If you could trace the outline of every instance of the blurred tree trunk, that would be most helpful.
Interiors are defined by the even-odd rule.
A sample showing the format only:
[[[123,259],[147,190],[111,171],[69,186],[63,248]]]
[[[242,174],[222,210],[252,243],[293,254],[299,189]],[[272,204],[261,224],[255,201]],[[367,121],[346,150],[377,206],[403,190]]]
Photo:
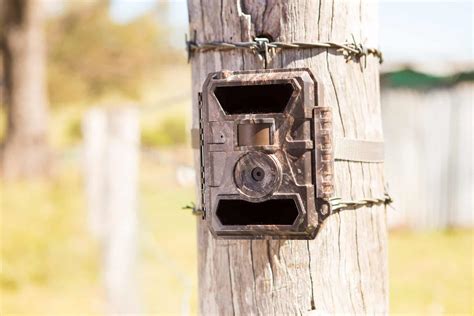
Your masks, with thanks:
[[[5,76],[5,97],[7,117],[7,128],[5,141],[2,154],[2,171],[5,178],[21,178],[44,175],[48,173],[49,166],[47,132],[47,120],[48,116],[45,83],[45,50],[43,29],[42,0],[3,0],[3,20],[2,31],[3,57]]]

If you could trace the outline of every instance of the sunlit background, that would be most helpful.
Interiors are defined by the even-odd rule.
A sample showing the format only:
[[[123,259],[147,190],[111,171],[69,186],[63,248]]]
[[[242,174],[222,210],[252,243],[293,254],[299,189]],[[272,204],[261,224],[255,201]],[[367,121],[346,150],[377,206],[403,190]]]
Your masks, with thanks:
[[[189,135],[191,115],[190,69],[184,49],[184,35],[187,31],[188,14],[185,1],[130,0],[90,1],[44,0],[46,57],[46,84],[49,112],[47,133],[51,151],[51,170],[46,179],[5,181],[0,184],[1,230],[0,314],[103,314],[111,300],[122,295],[145,313],[188,315],[197,311],[197,278],[195,217],[183,207],[194,201],[194,173]],[[474,4],[470,1],[381,1],[379,5],[379,43],[386,61],[382,67],[382,106],[387,152],[387,178],[395,203],[389,210],[389,244],[390,308],[393,313],[438,314],[473,314],[473,146]],[[130,229],[130,236],[118,236],[111,232],[108,214],[96,214],[105,202],[96,196],[104,184],[93,177],[105,165],[113,166],[117,159],[130,162],[131,169],[123,171],[121,176],[134,175],[133,164],[139,160],[136,212],[122,214],[130,223],[116,223]],[[111,238],[130,238],[137,243],[113,252]],[[122,202],[136,205],[126,197],[136,188],[118,185],[116,189]],[[7,116],[3,105],[0,114],[0,143],[6,139]],[[114,296],[109,288],[118,281],[126,289]],[[125,147],[132,155],[117,158],[114,154]],[[113,133],[117,133],[132,142],[118,142]],[[120,122],[129,122],[130,129],[119,129]],[[104,159],[103,165],[91,163],[91,158]],[[122,261],[125,266],[111,265],[110,260]],[[0,88],[4,96],[5,80],[0,80]],[[5,70],[0,65],[0,79]]]

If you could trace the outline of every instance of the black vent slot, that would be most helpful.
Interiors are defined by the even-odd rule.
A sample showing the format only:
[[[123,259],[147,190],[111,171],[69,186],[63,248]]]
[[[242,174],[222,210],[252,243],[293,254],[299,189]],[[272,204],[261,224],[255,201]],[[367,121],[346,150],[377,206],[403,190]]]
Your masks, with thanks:
[[[235,86],[221,86],[216,88],[214,92],[222,108],[226,114],[254,114],[275,113],[279,113],[283,112],[291,97],[294,89],[290,83],[283,83],[281,84],[249,85]]]
[[[273,199],[262,202],[254,203],[241,200],[219,200],[217,208],[216,214],[223,226],[238,225],[292,225],[295,221],[298,215],[298,209],[293,199]]]

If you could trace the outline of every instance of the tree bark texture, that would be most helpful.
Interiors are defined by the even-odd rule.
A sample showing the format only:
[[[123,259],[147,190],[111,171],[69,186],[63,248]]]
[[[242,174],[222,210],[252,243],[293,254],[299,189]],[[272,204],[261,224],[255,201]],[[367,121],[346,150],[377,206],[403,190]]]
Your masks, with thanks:
[[[330,313],[388,313],[386,209],[383,205],[340,212],[330,216],[312,241],[218,240],[213,238],[204,222],[198,222],[198,236],[199,310],[202,315],[283,315]],[[376,45],[376,9],[370,0],[293,0],[287,1],[265,0],[189,0],[190,34],[197,30],[197,42],[220,41],[251,41],[255,36],[266,35],[276,41],[295,42],[333,41],[342,43],[355,37],[356,41]],[[342,54],[324,49],[279,50],[267,68],[309,68],[322,82],[326,103],[333,108],[334,136],[375,140],[383,139],[381,122],[378,59],[369,56],[366,63],[346,62]],[[223,52],[212,51],[196,53],[192,58],[193,94],[193,127],[198,129],[198,94],[208,73],[224,69],[235,70],[262,69],[264,62],[252,52],[234,50]],[[384,190],[383,164],[373,164],[337,161],[335,165],[336,196],[346,199],[383,196]],[[199,166],[199,154],[195,152],[195,163]]]
[[[7,116],[7,124],[6,139],[3,150],[2,171],[5,177],[12,178],[35,176],[45,174],[48,170],[47,121],[47,107],[45,83],[45,50],[43,28],[42,1],[36,0],[5,0],[4,5],[3,45],[4,51],[5,93]]]

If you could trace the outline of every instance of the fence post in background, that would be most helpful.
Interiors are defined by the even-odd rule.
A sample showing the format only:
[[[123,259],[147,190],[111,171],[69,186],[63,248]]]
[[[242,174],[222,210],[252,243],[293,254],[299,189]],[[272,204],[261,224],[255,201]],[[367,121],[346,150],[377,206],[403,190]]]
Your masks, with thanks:
[[[139,126],[138,111],[132,108],[121,108],[107,111],[97,109],[90,111],[85,117],[84,126],[85,180],[87,203],[90,219],[91,230],[100,240],[102,247],[102,270],[107,298],[108,310],[111,314],[122,313],[135,313],[139,312],[137,289],[135,282],[136,240],[137,220],[137,192],[139,153]]]
[[[88,214],[88,221],[89,229],[93,236],[101,241],[104,237],[105,223],[104,219],[103,190],[104,183],[102,174],[103,170],[104,162],[106,138],[106,131],[107,123],[105,111],[95,108],[90,110],[85,114],[82,127],[84,144],[83,148],[84,166],[84,177],[86,205]]]
[[[387,88],[382,92],[383,113],[386,142],[386,162],[388,177],[396,207],[401,212],[390,212],[389,223],[391,227],[404,226],[419,230],[445,229],[452,227],[470,227],[474,226],[472,193],[474,188],[472,158],[472,93],[474,85],[468,82],[452,87],[435,89],[429,93],[412,88]]]

